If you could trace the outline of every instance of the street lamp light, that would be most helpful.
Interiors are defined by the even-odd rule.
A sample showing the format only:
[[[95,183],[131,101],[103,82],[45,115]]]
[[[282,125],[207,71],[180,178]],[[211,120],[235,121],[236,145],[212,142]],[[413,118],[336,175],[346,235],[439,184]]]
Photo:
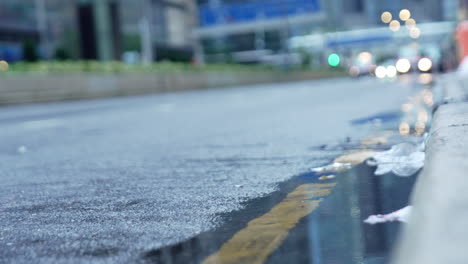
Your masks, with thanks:
[[[399,30],[400,28],[400,22],[396,20],[394,20],[390,22],[389,27],[391,31],[395,32]]]
[[[407,27],[409,29],[413,28],[414,26],[415,28],[416,22],[414,19],[411,18],[405,21],[406,28]]]
[[[389,23],[392,19],[392,14],[390,12],[386,11],[387,12],[383,12],[381,16],[381,19],[383,23]]]
[[[411,15],[411,12],[407,9],[402,9],[399,14],[400,19],[403,21],[408,21],[406,20],[410,19]]]

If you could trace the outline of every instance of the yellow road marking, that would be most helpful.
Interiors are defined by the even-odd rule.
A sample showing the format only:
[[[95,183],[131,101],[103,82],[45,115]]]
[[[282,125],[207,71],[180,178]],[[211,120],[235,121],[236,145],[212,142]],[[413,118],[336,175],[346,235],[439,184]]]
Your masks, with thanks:
[[[336,177],[335,175],[321,175],[323,176],[319,177],[319,180],[327,180],[332,179]]]
[[[366,138],[359,143],[364,146],[383,145],[388,143],[388,138],[396,133],[394,131],[384,130],[385,131],[380,131],[376,132],[372,135]]]
[[[316,199],[322,197],[329,195],[336,183],[327,183],[321,184],[315,183],[299,185],[293,192],[289,193],[285,199],[275,206],[266,214],[249,222],[246,227],[237,233],[221,247],[219,251],[206,258],[202,263],[205,264],[221,264],[246,263],[259,264],[263,263],[268,257],[283,241],[287,237],[288,233],[302,218],[311,213],[318,207],[321,201]]]
[[[372,150],[360,150],[362,151],[351,152],[343,155],[339,157],[334,160],[334,163],[348,163],[352,165],[353,166],[355,166],[363,162],[369,158],[378,151]]]
[[[379,145],[383,145],[388,143],[388,137],[386,136],[378,136],[380,137],[369,138],[365,139],[360,142],[362,146],[363,145],[366,146]]]
[[[201,264],[226,264],[243,263],[260,264],[264,263],[270,254],[281,245],[291,229],[296,226],[301,219],[314,211],[319,205],[321,200],[315,198],[325,197],[330,194],[336,183],[313,183],[300,185],[292,192],[288,194],[286,198],[264,215],[249,222],[246,227],[238,232],[229,240],[215,253],[205,259]],[[356,166],[372,156],[377,151],[365,149],[360,151],[352,152],[341,156],[334,160],[334,163],[342,163]],[[378,137],[368,138],[360,143],[365,146],[379,144],[386,144],[389,134],[387,133]]]

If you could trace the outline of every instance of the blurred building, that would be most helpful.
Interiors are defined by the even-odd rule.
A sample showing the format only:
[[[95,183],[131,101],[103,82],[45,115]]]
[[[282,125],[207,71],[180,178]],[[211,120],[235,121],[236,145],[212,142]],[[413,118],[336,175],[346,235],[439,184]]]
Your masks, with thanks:
[[[397,15],[401,9],[410,9],[413,15],[419,22],[430,22],[450,20],[456,19],[456,9],[458,0],[446,0],[442,1],[438,0],[331,0],[329,1],[324,1],[325,7],[328,11],[328,13],[332,15],[333,19],[329,21],[329,26],[334,28],[345,29],[364,27],[381,24],[380,17],[380,13],[387,11]]]
[[[151,60],[179,60],[190,61],[193,53],[193,42],[190,34],[196,23],[196,10],[193,1],[189,0],[1,0],[0,5],[0,58],[12,61],[24,58],[24,48],[26,43],[31,46],[39,57],[47,59],[59,58],[113,60],[118,59],[126,52],[142,53],[144,46],[142,42],[146,41],[146,49],[151,50]],[[145,20],[146,24],[142,25]]]
[[[153,48],[152,57],[156,60],[190,61],[193,56],[194,42],[191,33],[197,24],[197,13],[196,6],[193,0],[121,0],[122,29],[123,43],[124,49],[128,51],[135,50],[141,50],[141,40],[146,33]],[[149,28],[145,31],[145,25]]]
[[[34,22],[34,13],[24,5],[28,2],[27,1],[5,0],[0,2],[0,58],[12,61],[21,59],[23,52],[22,43],[29,41],[30,42],[37,42],[39,39],[39,33]]]
[[[149,61],[158,60],[191,61],[195,49],[198,61],[283,64],[303,63],[304,56],[290,51],[290,40],[298,36],[384,26],[380,19],[380,14],[384,11],[390,11],[395,15],[403,8],[408,8],[419,23],[448,20],[454,20],[457,15],[458,0],[264,0],[8,0],[1,0],[0,5],[0,57],[11,61],[24,58],[26,46],[35,50],[39,57],[50,59],[58,58],[110,60],[121,59],[123,54],[131,54]],[[323,47],[323,40],[316,38],[312,44]]]
[[[272,63],[276,64],[293,63],[300,63],[300,56],[289,49],[288,40],[298,36],[311,35],[317,36],[324,33],[331,32],[374,28],[383,26],[380,16],[383,11],[390,11],[396,18],[400,10],[405,8],[411,10],[412,16],[420,23],[451,20],[456,20],[457,0],[302,0],[198,0],[199,26],[194,33],[197,40],[197,52],[199,60],[210,62],[222,62],[231,61],[245,63]],[[370,33],[369,38],[361,38],[362,43],[374,40],[381,41],[391,39],[387,36],[374,36]],[[308,41],[319,47],[325,45],[322,37],[314,37]]]
[[[263,59],[278,60],[288,59],[287,41],[289,37],[299,34],[305,34],[312,29],[317,28],[326,17],[319,0],[202,0],[198,0],[199,22],[199,28],[193,32],[198,41],[198,59],[210,62],[223,62],[230,61],[246,63],[256,63]]]
[[[87,59],[120,59],[122,54],[126,52],[139,52],[145,60],[150,61],[159,60],[190,61],[193,55],[193,42],[190,34],[196,22],[195,7],[191,0],[93,0],[91,1],[80,1],[78,5],[78,19],[80,26],[82,54]],[[89,54],[88,50],[99,52]],[[90,45],[94,47],[90,49],[84,47]]]

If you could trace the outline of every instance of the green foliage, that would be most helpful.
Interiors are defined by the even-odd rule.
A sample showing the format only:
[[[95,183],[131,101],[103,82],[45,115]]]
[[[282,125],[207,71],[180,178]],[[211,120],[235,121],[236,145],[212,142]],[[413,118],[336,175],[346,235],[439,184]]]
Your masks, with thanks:
[[[271,67],[255,65],[223,64],[209,64],[202,66],[193,65],[193,64],[173,62],[159,62],[148,65],[140,64],[133,65],[124,63],[119,61],[104,62],[94,61],[60,61],[42,61],[33,63],[29,62],[17,62],[10,65],[9,72],[16,72],[83,72],[118,73],[137,73],[160,72],[190,72],[213,71],[268,71],[275,70]]]
[[[103,74],[145,74],[162,73],[179,74],[202,73],[225,72],[230,72],[247,73],[258,72],[259,74],[269,72],[276,72],[279,74],[288,74],[278,67],[255,65],[225,64],[209,64],[201,66],[186,63],[166,62],[160,62],[147,65],[141,64],[127,64],[117,61],[108,62],[90,61],[42,61],[34,63],[26,62],[18,62],[10,64],[9,70],[0,74],[26,74],[24,73],[39,74],[68,73],[75,74],[89,72]],[[306,70],[299,66],[295,68],[291,67],[287,72],[302,72],[308,75],[319,77],[343,76],[347,72],[338,67],[333,69],[320,67]]]

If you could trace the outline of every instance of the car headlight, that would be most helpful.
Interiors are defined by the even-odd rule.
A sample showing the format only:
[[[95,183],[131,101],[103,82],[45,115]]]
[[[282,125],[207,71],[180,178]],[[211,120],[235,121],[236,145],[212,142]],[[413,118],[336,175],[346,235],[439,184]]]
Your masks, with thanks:
[[[380,78],[381,79],[386,77],[387,73],[386,67],[382,66],[378,66],[375,70],[375,73],[376,77]]]
[[[432,66],[432,61],[428,58],[421,58],[418,63],[418,69],[423,72],[426,72],[431,70]]]
[[[411,64],[409,60],[408,59],[402,58],[403,59],[399,59],[396,64],[396,69],[397,67],[398,72],[402,73],[406,73],[410,71],[411,67]]]

